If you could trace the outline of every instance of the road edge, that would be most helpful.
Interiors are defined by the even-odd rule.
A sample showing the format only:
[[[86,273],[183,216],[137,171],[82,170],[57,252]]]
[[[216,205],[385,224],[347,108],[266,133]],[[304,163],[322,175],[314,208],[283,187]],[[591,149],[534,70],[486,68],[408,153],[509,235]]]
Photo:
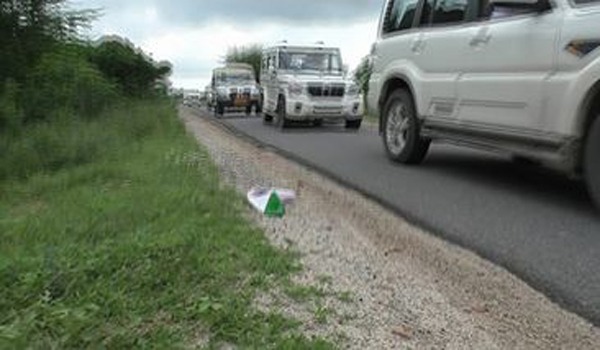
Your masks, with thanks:
[[[568,297],[555,292],[548,281],[528,276],[527,272],[513,266],[511,262],[503,259],[492,252],[477,248],[448,231],[427,222],[406,211],[396,207],[387,201],[372,194],[368,191],[346,180],[327,169],[285,150],[264,142],[255,137],[240,130],[222,120],[216,119],[210,116],[204,115],[202,111],[195,109],[189,109],[192,113],[231,134],[248,142],[257,148],[270,151],[320,174],[343,187],[356,192],[393,213],[403,218],[406,222],[419,228],[425,232],[468,251],[483,259],[504,269],[531,288],[539,292],[564,310],[578,315],[596,327],[600,327],[600,315],[595,315],[584,305]]]

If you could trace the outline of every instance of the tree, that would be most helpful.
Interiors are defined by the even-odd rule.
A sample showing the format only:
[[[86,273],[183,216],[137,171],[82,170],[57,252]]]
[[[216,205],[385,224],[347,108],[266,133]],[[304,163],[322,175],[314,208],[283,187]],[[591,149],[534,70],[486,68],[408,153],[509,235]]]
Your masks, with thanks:
[[[99,14],[94,10],[73,10],[69,9],[67,0],[0,0],[0,46],[2,50],[0,57],[0,83],[11,77],[18,83],[24,82],[27,71],[36,65],[42,54],[51,50],[54,45],[70,41],[75,41],[79,39],[78,33],[80,28],[88,25]]]
[[[363,58],[361,62],[354,72],[354,78],[355,82],[359,85],[361,91],[365,96],[368,92],[369,88],[369,83],[372,72],[372,66],[371,61],[369,56]]]
[[[142,96],[152,91],[157,81],[172,73],[169,65],[164,65],[157,64],[139,51],[137,51],[128,43],[113,40],[104,42],[94,49],[92,51],[90,59],[110,81],[114,82],[120,86],[124,94],[131,96]]]
[[[254,69],[256,76],[256,80],[259,81],[261,71],[262,63],[262,45],[258,44],[251,44],[253,45],[241,46],[235,46],[229,49],[224,59],[225,63],[246,63],[251,65]]]

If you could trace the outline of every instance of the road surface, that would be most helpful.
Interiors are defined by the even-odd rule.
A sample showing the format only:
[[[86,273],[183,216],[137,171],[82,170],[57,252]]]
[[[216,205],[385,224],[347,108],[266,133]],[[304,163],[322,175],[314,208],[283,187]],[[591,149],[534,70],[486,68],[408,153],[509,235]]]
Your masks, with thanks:
[[[282,132],[259,119],[235,116],[223,119],[225,124],[244,134],[282,151],[365,193],[419,225],[448,240],[470,249],[516,274],[535,288],[543,292],[558,303],[600,325],[600,215],[595,212],[582,183],[536,166],[516,163],[502,156],[445,145],[434,145],[425,163],[415,168],[391,163],[385,156],[381,140],[374,128],[364,128],[358,132],[348,131],[337,125],[327,125],[321,128],[298,126]]]

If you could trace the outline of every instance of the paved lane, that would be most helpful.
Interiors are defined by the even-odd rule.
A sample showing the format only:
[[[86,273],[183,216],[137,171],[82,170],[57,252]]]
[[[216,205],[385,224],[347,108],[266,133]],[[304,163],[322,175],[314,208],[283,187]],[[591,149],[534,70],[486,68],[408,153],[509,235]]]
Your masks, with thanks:
[[[385,157],[381,142],[375,130],[364,129],[359,132],[350,132],[338,126],[326,126],[322,128],[298,127],[282,132],[273,127],[264,125],[260,118],[225,118],[226,124],[264,143],[289,153],[370,195],[415,222],[451,241],[471,249],[483,256],[507,268],[566,307],[600,325],[600,215],[596,214],[582,184],[545,169],[514,163],[501,156],[444,145],[434,145],[425,163],[418,167],[408,167],[391,163]]]

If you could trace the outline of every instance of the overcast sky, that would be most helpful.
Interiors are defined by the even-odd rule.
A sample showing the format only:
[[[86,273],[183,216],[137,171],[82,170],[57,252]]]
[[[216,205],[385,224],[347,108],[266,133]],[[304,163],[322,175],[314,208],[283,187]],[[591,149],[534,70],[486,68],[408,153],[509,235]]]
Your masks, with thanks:
[[[212,69],[219,64],[228,48],[232,46],[259,43],[269,45],[285,39],[292,43],[312,43],[323,40],[328,45],[340,47],[346,64],[353,69],[368,52],[375,38],[378,19],[383,0],[167,0],[79,0],[78,6],[102,8],[103,17],[95,23],[90,33],[92,37],[108,34],[115,34],[127,37],[158,60],[167,59],[176,66],[172,79],[176,87],[203,88],[209,82]]]

